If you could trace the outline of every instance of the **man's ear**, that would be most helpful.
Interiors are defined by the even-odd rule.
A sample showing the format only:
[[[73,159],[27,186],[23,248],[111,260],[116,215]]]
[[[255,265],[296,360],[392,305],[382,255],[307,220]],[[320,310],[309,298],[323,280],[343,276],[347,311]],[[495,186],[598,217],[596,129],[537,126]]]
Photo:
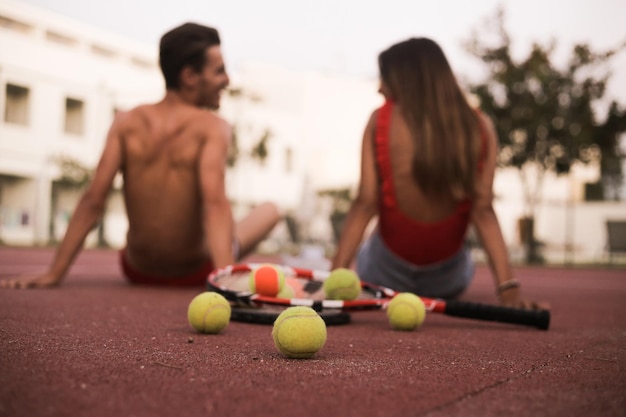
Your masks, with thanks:
[[[199,74],[195,72],[191,66],[184,66],[180,73],[181,86],[190,87],[194,87],[197,83],[199,76]]]

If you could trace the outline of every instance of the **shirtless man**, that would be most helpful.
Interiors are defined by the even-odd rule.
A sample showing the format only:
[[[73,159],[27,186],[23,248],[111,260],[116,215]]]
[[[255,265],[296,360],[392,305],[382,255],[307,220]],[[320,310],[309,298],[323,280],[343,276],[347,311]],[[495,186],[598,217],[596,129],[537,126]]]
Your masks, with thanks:
[[[173,285],[202,285],[207,275],[213,268],[227,266],[253,249],[272,229],[280,219],[277,208],[272,203],[265,203],[253,209],[245,219],[235,225],[225,190],[225,172],[227,153],[231,138],[231,127],[211,110],[219,107],[221,93],[229,82],[221,52],[219,34],[214,28],[188,23],[167,32],[160,41],[160,64],[166,84],[166,94],[160,102],[141,106],[117,116],[112,124],[92,182],[82,196],[48,271],[42,275],[0,281],[0,287],[17,288],[49,287],[59,285],[66,275],[71,264],[83,246],[84,240],[103,215],[106,199],[117,171],[121,171],[124,179],[123,191],[129,225],[126,248],[120,252],[120,260],[124,274],[131,282]]]

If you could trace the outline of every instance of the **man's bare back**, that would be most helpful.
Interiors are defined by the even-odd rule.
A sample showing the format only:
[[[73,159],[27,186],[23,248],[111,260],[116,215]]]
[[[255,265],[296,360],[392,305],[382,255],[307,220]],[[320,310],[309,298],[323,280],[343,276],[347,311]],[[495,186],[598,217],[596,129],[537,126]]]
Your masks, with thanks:
[[[208,137],[206,125],[222,122],[211,112],[181,103],[173,104],[165,101],[157,104],[138,107],[127,114],[122,120],[119,137],[122,155],[122,171],[124,178],[124,195],[129,223],[127,238],[127,257],[131,265],[144,272],[162,275],[184,275],[198,269],[211,259],[202,228],[202,200],[199,177],[200,156],[207,141],[219,139]]]
[[[166,33],[160,41],[160,64],[166,84],[165,96],[159,103],[140,106],[116,117],[110,129],[94,177],[78,203],[63,239],[47,272],[39,275],[13,278],[0,281],[0,287],[17,288],[49,287],[59,285],[82,246],[89,231],[94,228],[104,214],[106,199],[118,171],[124,175],[124,194],[129,226],[122,268],[128,279],[133,282],[168,283],[185,282],[185,276],[193,272],[194,283],[202,283],[208,268],[225,266],[233,263],[237,256],[233,247],[233,239],[239,244],[241,256],[247,254],[267,235],[280,219],[277,207],[269,202],[253,208],[246,217],[235,224],[225,188],[225,172],[228,149],[232,133],[229,125],[209,109],[219,109],[221,94],[229,82],[220,47],[219,35],[215,29],[192,23],[186,23]]]

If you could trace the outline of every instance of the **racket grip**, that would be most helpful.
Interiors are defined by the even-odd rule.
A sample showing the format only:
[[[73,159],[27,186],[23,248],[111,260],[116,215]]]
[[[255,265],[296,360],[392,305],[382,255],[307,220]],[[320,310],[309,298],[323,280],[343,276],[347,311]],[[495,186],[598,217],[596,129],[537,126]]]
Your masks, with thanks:
[[[452,316],[477,319],[480,320],[493,321],[532,326],[544,330],[549,329],[550,319],[550,312],[547,310],[528,310],[509,307],[480,304],[478,303],[459,301],[447,301],[444,314]]]

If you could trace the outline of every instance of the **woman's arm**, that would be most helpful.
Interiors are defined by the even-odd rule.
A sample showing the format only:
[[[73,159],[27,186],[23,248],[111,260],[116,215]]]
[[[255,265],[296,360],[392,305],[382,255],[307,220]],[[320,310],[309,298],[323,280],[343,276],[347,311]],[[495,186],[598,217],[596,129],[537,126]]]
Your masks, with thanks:
[[[471,219],[486,253],[493,276],[497,294],[502,304],[511,306],[529,308],[548,308],[543,304],[523,300],[519,282],[515,279],[509,259],[508,250],[505,243],[497,217],[492,205],[493,197],[493,181],[495,173],[498,144],[497,136],[492,123],[487,117],[481,114],[481,121],[486,128],[487,136],[487,152],[482,171],[478,177]]]

